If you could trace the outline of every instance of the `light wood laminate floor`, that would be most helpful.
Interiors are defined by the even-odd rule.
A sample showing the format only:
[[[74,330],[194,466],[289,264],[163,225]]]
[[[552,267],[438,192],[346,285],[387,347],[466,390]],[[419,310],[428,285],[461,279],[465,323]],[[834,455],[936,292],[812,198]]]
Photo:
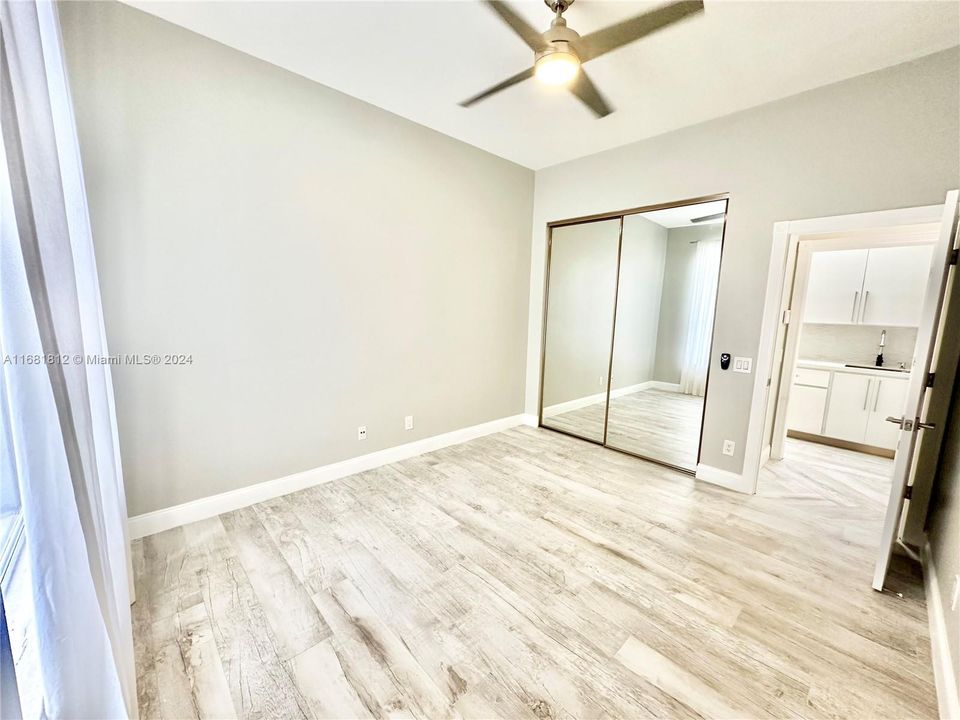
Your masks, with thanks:
[[[607,444],[612,447],[657,460],[679,467],[695,470],[697,464],[704,398],[658,389],[647,389],[611,399],[608,423]],[[602,438],[606,402],[602,401],[574,410],[544,418],[544,425],[585,437]]]
[[[919,576],[899,565],[885,594],[871,591],[870,582],[886,487],[881,459],[789,440],[788,459],[766,469],[759,495],[749,497],[698,483],[685,475],[547,430],[517,428],[145,538],[134,545],[138,601],[134,605],[139,702],[143,719],[208,717],[275,718],[367,717],[580,718],[698,717],[911,718],[936,716],[925,608]]]

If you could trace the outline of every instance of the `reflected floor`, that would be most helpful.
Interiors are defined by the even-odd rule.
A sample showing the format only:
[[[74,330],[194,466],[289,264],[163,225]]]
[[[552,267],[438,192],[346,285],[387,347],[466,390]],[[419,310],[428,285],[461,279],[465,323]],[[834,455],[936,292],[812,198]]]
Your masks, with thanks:
[[[612,399],[609,412],[608,445],[612,447],[692,470],[696,468],[704,398],[658,389],[647,389]],[[595,429],[603,427],[604,401],[544,419],[544,425],[578,435],[592,435]]]

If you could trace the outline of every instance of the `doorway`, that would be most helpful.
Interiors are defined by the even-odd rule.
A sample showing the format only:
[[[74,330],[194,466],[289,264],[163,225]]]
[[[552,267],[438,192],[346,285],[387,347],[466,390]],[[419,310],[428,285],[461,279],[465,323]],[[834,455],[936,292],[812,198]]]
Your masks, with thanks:
[[[585,218],[550,223],[549,227],[539,422],[540,426],[694,474],[698,462],[727,205],[725,194]]]
[[[830,481],[820,489],[832,493],[844,484],[848,490],[878,494],[885,501],[878,509],[878,554],[872,587],[881,591],[902,526],[901,512],[913,481],[922,431],[936,429],[926,412],[941,327],[941,312],[956,251],[957,191],[950,192],[944,205],[777,224],[770,280],[780,288],[779,299],[768,289],[762,343],[769,342],[763,362],[769,369],[765,398],[758,398],[766,407],[754,465],[760,482],[786,476],[810,480],[826,467]]]
[[[934,245],[939,228],[939,222],[901,228],[883,228],[836,235],[798,236],[793,259],[792,293],[785,299],[782,360],[769,430],[770,460],[782,460],[787,452],[787,437],[892,459],[898,442],[898,429],[885,418],[902,415],[909,377],[915,365],[917,336]]]

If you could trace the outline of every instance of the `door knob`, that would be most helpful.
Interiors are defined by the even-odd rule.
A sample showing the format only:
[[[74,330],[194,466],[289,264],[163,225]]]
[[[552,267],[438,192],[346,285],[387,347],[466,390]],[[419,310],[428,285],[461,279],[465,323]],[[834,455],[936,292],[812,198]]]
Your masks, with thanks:
[[[917,421],[915,422],[903,417],[888,416],[884,420],[898,425],[902,429],[908,431],[916,429],[935,429],[936,425],[935,423],[928,423]]]
[[[905,417],[888,416],[884,419],[899,426],[901,430],[908,431],[914,430],[914,425],[913,421]]]

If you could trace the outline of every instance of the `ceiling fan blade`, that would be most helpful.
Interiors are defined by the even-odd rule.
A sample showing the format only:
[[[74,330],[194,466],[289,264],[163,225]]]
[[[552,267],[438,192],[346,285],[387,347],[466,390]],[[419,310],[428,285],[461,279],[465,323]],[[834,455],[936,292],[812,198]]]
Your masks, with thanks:
[[[703,0],[680,0],[615,24],[584,36],[578,44],[579,55],[584,62],[598,57],[688,17],[703,11]]]
[[[461,107],[468,107],[507,88],[533,76],[535,69],[531,67],[497,84],[470,98],[459,103]]]
[[[582,67],[576,78],[569,87],[570,92],[580,99],[589,109],[595,113],[597,117],[603,117],[613,112],[613,108],[609,104],[584,71]]]
[[[533,50],[537,52],[544,49],[546,45],[541,33],[531,26],[508,5],[501,0],[485,0],[486,4]]]

